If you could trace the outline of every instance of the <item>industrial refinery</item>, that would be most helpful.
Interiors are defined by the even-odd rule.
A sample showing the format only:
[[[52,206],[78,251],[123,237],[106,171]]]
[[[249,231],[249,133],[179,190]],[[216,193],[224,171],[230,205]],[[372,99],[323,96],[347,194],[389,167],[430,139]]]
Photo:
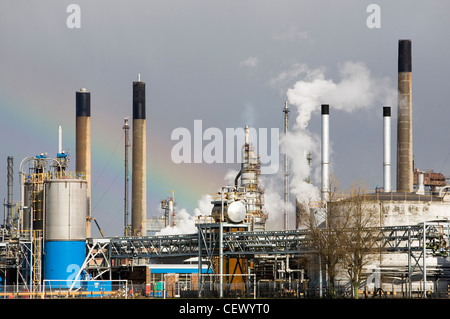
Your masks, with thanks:
[[[154,230],[175,226],[176,196],[161,200],[162,215],[151,220],[146,217],[147,197],[147,165],[151,165],[146,158],[146,85],[139,76],[132,84],[132,119],[124,121],[125,143],[124,236],[105,237],[91,209],[91,128],[91,92],[84,88],[75,93],[76,149],[76,171],[68,170],[68,154],[63,151],[62,130],[59,126],[59,146],[55,157],[42,154],[21,159],[16,166],[12,155],[7,158],[8,191],[1,231],[0,254],[0,298],[247,298],[305,298],[337,296],[350,298],[378,296],[393,298],[448,298],[450,279],[449,246],[450,189],[443,174],[429,170],[424,171],[414,165],[412,113],[412,40],[399,40],[398,45],[398,93],[396,189],[391,184],[392,163],[391,148],[391,106],[380,105],[383,148],[380,164],[383,169],[383,186],[373,190],[344,195],[334,193],[330,170],[330,124],[333,120],[333,105],[321,104],[321,173],[320,198],[305,204],[296,197],[295,227],[289,229],[286,207],[280,207],[284,217],[283,230],[267,230],[266,223],[271,212],[266,210],[264,189],[260,182],[261,161],[250,140],[249,126],[244,126],[245,138],[241,154],[242,160],[233,184],[224,186],[210,196],[212,209],[209,215],[198,216],[195,224],[197,231],[189,234],[157,235]],[[346,260],[350,250],[337,253],[339,247],[352,247],[334,235],[340,232],[371,235],[370,246],[365,242],[362,266],[357,273]],[[347,223],[347,228],[337,228],[341,220],[352,220],[356,214],[355,201],[364,217],[369,210],[374,218],[365,224],[361,233],[355,230],[357,225]],[[334,264],[324,252],[323,245],[311,235],[317,232],[335,241],[333,255],[341,256]],[[284,157],[284,187],[278,191],[289,203],[289,160]],[[284,115],[285,135],[289,130],[289,109],[287,101],[280,110]],[[13,199],[13,175],[18,173],[20,188],[19,199]],[[92,236],[92,227],[97,227],[103,236],[96,238]],[[128,176],[129,148],[131,148],[131,174]],[[358,236],[353,236],[350,243],[355,244]],[[345,212],[353,212],[343,218]]]

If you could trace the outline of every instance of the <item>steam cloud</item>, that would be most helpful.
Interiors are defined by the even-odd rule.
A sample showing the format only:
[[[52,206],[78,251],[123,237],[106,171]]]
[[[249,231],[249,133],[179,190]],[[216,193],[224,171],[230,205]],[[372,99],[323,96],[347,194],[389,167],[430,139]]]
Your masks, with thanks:
[[[387,78],[374,78],[367,67],[362,63],[346,62],[339,66],[340,82],[335,82],[325,77],[324,68],[311,69],[305,64],[295,64],[291,70],[280,73],[279,77],[269,82],[273,87],[287,84],[288,82],[303,76],[302,80],[295,82],[286,92],[289,104],[296,107],[297,115],[293,126],[286,136],[281,135],[281,154],[288,154],[290,174],[290,202],[285,206],[290,218],[290,228],[293,228],[292,217],[295,210],[295,199],[306,206],[311,201],[320,200],[320,190],[317,186],[320,182],[320,136],[309,131],[308,127],[312,114],[319,111],[321,104],[329,104],[335,110],[340,110],[350,113],[358,110],[392,104],[396,99],[396,90],[392,89],[391,81]],[[266,227],[270,230],[282,229],[284,222],[283,216],[285,207],[284,198],[284,170],[281,164],[277,175],[261,175],[261,186],[265,189],[265,208],[269,215]],[[210,195],[205,195],[198,202],[199,208],[197,208],[193,217],[184,208],[176,212],[177,226],[164,228],[158,235],[193,233],[197,232],[195,221],[198,215],[210,215],[212,206]],[[238,171],[230,170],[224,178],[230,185]],[[307,160],[307,153],[312,153],[314,166],[310,167]]]
[[[396,98],[396,90],[392,89],[391,81],[387,78],[374,78],[367,67],[363,63],[351,62],[346,62],[339,66],[340,82],[325,78],[324,68],[310,69],[306,64],[296,64],[291,70],[281,73],[278,78],[271,81],[272,85],[285,84],[289,81],[303,75],[303,79],[296,82],[286,92],[289,104],[296,107],[297,115],[295,123],[286,136],[281,138],[281,154],[288,154],[290,165],[290,197],[292,203],[292,194],[301,203],[307,206],[310,201],[320,200],[320,188],[306,181],[309,179],[320,182],[320,165],[318,165],[320,157],[320,136],[309,131],[308,127],[312,114],[319,111],[321,104],[329,104],[334,109],[350,113],[359,110],[385,105],[391,105]],[[280,169],[280,173],[277,177],[278,181],[263,179],[264,186],[266,190],[266,207],[269,213],[268,228],[279,227],[284,215],[283,183],[284,169]],[[315,171],[308,165],[307,156],[308,152],[312,154],[315,165]],[[295,209],[294,204],[289,202],[287,209],[291,216]]]
[[[159,232],[155,235],[169,235],[188,234],[197,233],[197,228],[195,223],[198,216],[210,215],[213,206],[211,203],[211,196],[208,194],[203,196],[198,202],[198,208],[195,209],[193,217],[186,209],[175,210],[175,226],[168,226],[164,228]]]

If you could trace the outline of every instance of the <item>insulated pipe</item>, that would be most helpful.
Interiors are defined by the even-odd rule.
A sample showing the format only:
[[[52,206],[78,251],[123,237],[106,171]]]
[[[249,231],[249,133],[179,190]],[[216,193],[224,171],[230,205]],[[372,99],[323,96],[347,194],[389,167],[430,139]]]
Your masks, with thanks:
[[[321,200],[327,202],[329,199],[329,140],[329,105],[323,104],[321,105],[322,123],[322,133],[321,156],[322,176],[321,195]]]
[[[241,169],[238,173],[235,178],[235,188],[237,191],[238,185],[238,180],[241,176],[243,170],[241,167]]]
[[[76,172],[85,174],[87,183],[87,196],[86,203],[87,207],[86,212],[86,237],[91,237],[91,118],[90,93],[85,89],[83,88],[76,92]]]
[[[132,231],[131,235],[140,236],[145,235],[144,225],[144,221],[146,218],[146,121],[145,98],[145,82],[140,82],[140,76],[138,76],[138,81],[133,82],[133,115],[132,160]]]
[[[412,101],[411,97],[412,89],[412,69],[411,46],[411,40],[399,40],[398,63],[398,99],[397,154],[397,190],[400,192],[413,192],[413,169],[412,132]]]
[[[383,108],[383,115],[384,137],[384,149],[383,170],[383,184],[384,192],[391,192],[391,109],[388,105]]]

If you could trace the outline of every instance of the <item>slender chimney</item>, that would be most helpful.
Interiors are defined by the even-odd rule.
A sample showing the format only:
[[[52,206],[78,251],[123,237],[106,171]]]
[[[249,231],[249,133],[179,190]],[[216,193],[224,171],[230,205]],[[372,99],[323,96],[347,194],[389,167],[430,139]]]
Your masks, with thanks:
[[[79,173],[85,174],[87,183],[87,200],[86,233],[86,237],[91,237],[91,115],[90,92],[83,88],[76,92],[76,172]]]
[[[284,228],[286,231],[289,227],[289,218],[287,208],[287,206],[289,202],[289,190],[288,192],[289,186],[289,161],[287,151],[286,151],[284,155],[285,176],[284,181],[285,185],[284,186],[284,205],[285,203],[284,212]],[[284,132],[286,138],[289,128],[289,113],[290,111],[288,106],[288,102],[286,100],[285,105],[283,111],[285,115],[285,121]]]
[[[413,192],[413,162],[412,139],[412,101],[411,97],[412,91],[412,68],[411,45],[411,40],[399,40],[398,65],[398,104],[397,149],[397,191],[402,192]]]
[[[321,193],[322,201],[328,202],[329,198],[329,139],[329,105],[323,104],[321,105],[322,123],[322,141],[321,148],[322,146],[321,154],[322,178]]]
[[[62,152],[62,127],[60,124],[58,127],[58,154],[61,154]]]
[[[384,192],[391,192],[391,107],[385,106],[383,109],[383,115],[384,137],[384,150],[383,171],[383,184]]]
[[[133,118],[132,157],[132,235],[139,236],[145,235],[144,222],[146,218],[146,124],[145,93],[145,82],[140,82],[140,75],[138,75],[138,81],[133,82]]]

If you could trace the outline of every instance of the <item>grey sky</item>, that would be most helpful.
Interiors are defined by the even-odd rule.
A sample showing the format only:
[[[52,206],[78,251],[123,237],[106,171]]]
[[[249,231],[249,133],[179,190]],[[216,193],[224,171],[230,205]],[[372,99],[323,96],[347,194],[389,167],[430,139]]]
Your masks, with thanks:
[[[229,169],[238,169],[238,165],[185,164],[180,167],[171,162],[170,151],[175,142],[170,140],[171,132],[178,127],[192,128],[195,119],[202,119],[204,127],[232,128],[250,125],[259,128],[283,128],[282,109],[287,98],[286,92],[306,75],[298,70],[301,64],[312,70],[322,70],[324,77],[338,83],[341,79],[339,68],[347,61],[364,63],[374,79],[382,79],[396,90],[398,39],[411,39],[413,47],[413,129],[415,165],[450,175],[450,164],[447,134],[450,111],[447,100],[450,47],[448,43],[450,4],[444,1],[263,1],[259,0],[231,1],[180,0],[164,1],[17,1],[0,2],[0,106],[1,110],[0,161],[4,161],[4,169],[0,170],[0,191],[6,199],[6,160],[8,155],[14,156],[15,200],[18,200],[18,165],[24,157],[48,151],[49,155],[56,153],[58,124],[63,126],[64,149],[75,150],[75,91],[84,86],[92,92],[93,176],[93,213],[107,235],[121,235],[123,225],[123,146],[121,142],[123,118],[131,114],[131,84],[139,73],[147,85],[148,168],[148,215],[158,214],[158,203],[174,190],[178,205],[192,213],[202,195],[216,191],[224,182],[223,178]],[[351,113],[330,108],[330,129],[332,148],[332,170],[346,190],[353,180],[364,179],[371,189],[382,184],[382,104],[378,103]],[[73,2],[81,7],[81,29],[68,29],[66,7]],[[366,7],[373,2],[381,7],[381,29],[368,29]],[[313,134],[320,134],[320,113],[314,112],[308,128]],[[393,182],[395,186],[395,153],[396,130],[392,127]],[[291,126],[297,117],[296,108],[292,107]],[[393,103],[393,126],[396,119],[396,105]],[[183,194],[191,182],[190,191],[197,194]],[[159,180],[165,175],[164,184]]]

